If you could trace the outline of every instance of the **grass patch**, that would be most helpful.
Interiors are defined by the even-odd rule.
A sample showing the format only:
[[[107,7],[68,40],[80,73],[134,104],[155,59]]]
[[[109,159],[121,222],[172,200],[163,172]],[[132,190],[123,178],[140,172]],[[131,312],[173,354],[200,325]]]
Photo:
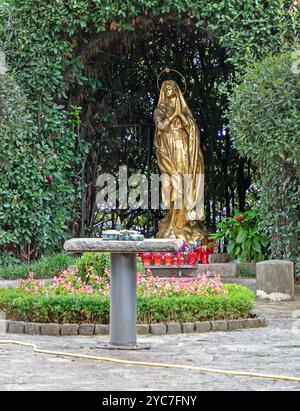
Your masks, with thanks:
[[[171,321],[188,322],[223,319],[236,319],[249,317],[255,301],[255,294],[246,287],[234,284],[227,284],[223,286],[229,294],[211,295],[206,296],[200,295],[174,295],[165,297],[138,295],[137,310],[137,323],[144,323],[167,322]],[[56,295],[40,295],[26,294],[22,289],[0,289],[0,309],[6,314],[6,319],[35,322],[74,323],[90,323],[109,324],[109,297],[102,295],[76,295],[72,294]]]
[[[33,262],[29,263],[21,263],[4,266],[0,265],[0,279],[7,280],[19,279],[23,279],[28,278],[30,272],[34,272],[36,278],[50,278],[64,270],[68,267],[76,262],[76,257],[66,253],[58,253],[43,258],[38,261]]]

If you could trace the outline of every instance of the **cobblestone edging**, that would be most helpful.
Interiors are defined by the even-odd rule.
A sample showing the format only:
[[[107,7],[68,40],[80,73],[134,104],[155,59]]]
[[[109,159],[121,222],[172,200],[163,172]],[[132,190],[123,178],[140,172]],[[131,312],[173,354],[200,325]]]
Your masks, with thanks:
[[[248,328],[266,327],[267,323],[264,317],[251,318],[236,320],[221,320],[187,323],[172,322],[168,323],[142,324],[137,324],[137,335],[146,335],[148,334],[157,335],[187,333],[197,333],[213,331],[230,331]],[[38,323],[15,321],[6,320],[5,322],[5,332],[13,334],[43,335],[54,336],[62,336],[83,335],[87,336],[98,335],[109,335],[109,325],[97,324],[67,324],[45,323]]]

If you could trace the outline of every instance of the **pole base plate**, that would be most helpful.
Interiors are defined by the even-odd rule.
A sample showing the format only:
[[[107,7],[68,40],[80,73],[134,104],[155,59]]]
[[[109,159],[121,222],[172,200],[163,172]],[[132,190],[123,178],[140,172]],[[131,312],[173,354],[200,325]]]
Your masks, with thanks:
[[[148,344],[143,343],[128,345],[116,345],[106,342],[99,342],[96,346],[95,348],[101,349],[116,350],[143,350],[150,349],[150,345]]]

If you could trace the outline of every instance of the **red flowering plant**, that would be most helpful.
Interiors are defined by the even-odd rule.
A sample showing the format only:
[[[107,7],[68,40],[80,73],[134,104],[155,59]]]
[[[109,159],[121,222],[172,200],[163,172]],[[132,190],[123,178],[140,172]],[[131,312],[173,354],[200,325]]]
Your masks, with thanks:
[[[261,261],[266,254],[269,242],[268,238],[260,231],[259,226],[260,216],[256,209],[252,209],[244,212],[236,211],[232,217],[227,217],[217,224],[218,232],[210,236],[216,240],[227,240],[227,251],[232,259],[238,259],[242,262]]]

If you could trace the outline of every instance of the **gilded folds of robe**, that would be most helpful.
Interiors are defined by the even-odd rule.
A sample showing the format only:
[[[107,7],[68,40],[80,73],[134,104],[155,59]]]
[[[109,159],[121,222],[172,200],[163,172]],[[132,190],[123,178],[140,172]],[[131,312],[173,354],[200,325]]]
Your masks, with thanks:
[[[200,148],[200,140],[199,131],[191,112],[186,104],[182,94],[177,84],[171,80],[163,83],[161,90],[159,102],[154,114],[154,119],[156,127],[154,142],[159,167],[162,177],[162,199],[164,207],[168,210],[166,215],[159,225],[158,237],[166,238],[170,237],[170,233],[173,231],[176,237],[190,241],[203,238],[203,234],[196,222],[205,220],[204,205],[204,166],[203,155]],[[185,120],[185,123],[178,115],[171,121],[169,120],[174,112],[174,107],[168,106],[168,99],[165,94],[164,88],[167,84],[171,84],[179,101],[179,106]]]

